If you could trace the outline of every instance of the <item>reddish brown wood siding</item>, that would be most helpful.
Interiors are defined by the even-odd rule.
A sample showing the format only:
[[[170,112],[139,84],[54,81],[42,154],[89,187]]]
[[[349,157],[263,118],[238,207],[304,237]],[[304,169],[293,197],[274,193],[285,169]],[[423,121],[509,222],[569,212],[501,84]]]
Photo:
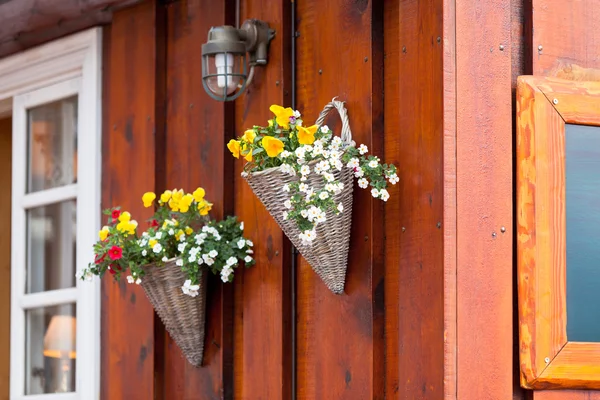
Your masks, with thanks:
[[[118,12],[105,37],[105,119],[103,205],[119,203],[144,216],[138,196],[149,189],[204,186],[215,204],[215,215],[238,214],[256,245],[257,266],[239,273],[233,286],[210,285],[205,367],[196,370],[188,365],[155,317],[141,292],[105,281],[103,287],[103,399],[290,399],[293,351],[296,355],[297,399],[330,398],[524,399],[524,394],[515,384],[513,312],[512,143],[513,92],[516,75],[525,72],[550,73],[564,60],[588,67],[598,67],[597,35],[592,32],[591,0],[576,5],[577,12],[562,13],[558,0],[533,0],[536,18],[527,2],[504,0],[495,2],[415,1],[289,1],[241,0],[241,20],[260,17],[278,31],[270,49],[268,67],[260,68],[248,92],[232,105],[211,101],[201,87],[200,47],[210,26],[234,22],[235,1],[182,0],[159,5],[149,2]],[[242,162],[231,160],[223,145],[250,125],[265,123],[270,104],[290,105],[294,83],[298,106],[309,124],[334,95],[346,101],[355,140],[400,166],[400,182],[390,190],[392,197],[385,206],[356,187],[352,243],[345,295],[332,295],[299,255],[295,289],[291,287],[291,245],[239,175]],[[296,6],[296,66],[291,66],[291,7]],[[560,392],[571,399],[597,398],[592,393]],[[297,318],[297,347],[292,348],[290,324]],[[557,38],[553,28],[569,26],[569,38]],[[557,399],[555,392],[536,392],[535,399]],[[291,290],[296,290],[298,310],[291,314]],[[334,116],[327,123],[339,131],[339,123]],[[291,70],[296,67],[297,81],[292,83]],[[121,165],[145,165],[142,170]],[[585,46],[576,41],[588,36]]]
[[[356,187],[354,196],[352,233],[348,268],[344,295],[333,295],[323,284],[307,263],[300,257],[297,280],[298,313],[297,374],[298,398],[342,398],[357,399],[381,396],[384,384],[383,355],[383,312],[384,302],[383,266],[383,204],[372,199],[369,193]],[[308,124],[315,120],[324,105],[335,96],[346,102],[354,141],[368,145],[371,153],[383,155],[382,38],[382,2],[351,2],[336,0],[327,2],[317,1],[302,1],[297,4],[299,36],[297,40],[297,104]],[[339,116],[333,115],[325,122],[339,134],[341,126]]]
[[[443,398],[444,389],[444,197],[443,115],[444,85],[443,80],[442,1],[424,2],[415,0],[395,2],[397,6],[386,10],[385,31],[385,159],[401,165],[400,182],[389,192],[394,200],[386,206],[385,230],[386,234],[386,306],[387,392],[388,398]]]
[[[163,119],[159,107],[164,101],[158,80],[164,70],[161,58],[160,39],[160,11],[153,0],[122,11],[116,15],[111,28],[105,33],[104,72],[105,84],[104,103],[102,205],[105,209],[117,204],[131,212],[141,223],[151,216],[150,210],[144,208],[139,195],[155,188],[155,138],[159,136]],[[154,324],[154,312],[141,287],[127,284],[124,280],[117,284],[107,275],[102,286],[102,331],[101,335],[102,363],[101,393],[104,400],[125,399],[153,399],[155,394],[153,384],[155,369],[154,357],[155,345],[153,332]]]
[[[190,192],[200,185],[207,191],[207,198],[214,203],[213,214],[217,218],[231,213],[233,204],[231,180],[232,160],[225,152],[225,138],[232,132],[232,122],[227,123],[226,110],[232,110],[232,105],[213,101],[202,90],[200,44],[204,42],[211,26],[229,23],[226,13],[232,2],[216,4],[211,1],[196,0],[184,2],[175,2],[166,6],[166,73],[166,137],[162,146],[157,148],[157,154],[165,158],[157,165],[157,170],[164,174],[164,181],[157,184],[157,190],[180,188]],[[227,285],[222,285],[218,277],[209,276],[207,301],[211,305],[207,313],[208,330],[206,339],[203,368],[195,368],[188,363],[175,343],[163,329],[157,333],[157,343],[162,335],[164,345],[163,376],[157,383],[163,385],[160,395],[165,400],[174,398],[189,399],[196,398],[209,399],[230,398],[233,381],[231,373],[233,330],[233,301],[232,292]]]
[[[512,398],[512,360],[513,344],[512,317],[513,313],[512,288],[513,277],[512,258],[512,139],[511,54],[507,47],[511,41],[510,1],[500,2],[456,2],[457,132],[457,250],[458,386],[457,397],[462,400],[489,398],[502,400]]]
[[[240,175],[242,171],[242,160],[235,162],[235,199],[234,212],[244,221],[246,232],[254,242],[256,265],[238,275],[234,284],[235,288],[234,399],[291,399],[291,325],[290,245],[280,229]],[[276,30],[276,36],[270,46],[267,68],[257,68],[254,82],[245,94],[235,102],[235,136],[241,135],[245,129],[256,125],[264,125],[272,115],[269,110],[270,104],[291,105],[291,2],[279,0],[245,0],[241,2],[241,21],[252,17],[268,21],[271,27]]]

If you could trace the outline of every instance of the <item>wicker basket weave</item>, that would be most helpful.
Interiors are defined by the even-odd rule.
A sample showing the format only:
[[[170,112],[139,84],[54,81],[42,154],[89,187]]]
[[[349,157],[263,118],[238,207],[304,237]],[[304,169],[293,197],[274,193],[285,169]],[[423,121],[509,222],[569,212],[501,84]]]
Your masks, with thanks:
[[[184,294],[181,289],[182,285],[188,278],[175,263],[175,258],[165,263],[164,267],[158,267],[151,265],[145,268],[145,275],[141,284],[148,298],[171,336],[180,348],[185,356],[192,365],[200,367],[202,363],[205,332],[206,286],[206,273],[203,273],[199,283],[199,295],[194,297]]]
[[[342,171],[332,170],[336,180],[343,182],[344,186],[343,191],[334,197],[336,203],[342,202],[344,207],[343,212],[337,215],[327,212],[327,221],[317,226],[317,237],[311,245],[304,245],[299,237],[300,231],[297,227],[296,222],[291,220],[283,220],[283,212],[288,210],[284,207],[284,202],[290,198],[288,194],[282,191],[284,184],[298,180],[298,176],[291,176],[281,173],[278,167],[273,167],[262,171],[246,174],[244,176],[252,190],[264,205],[286,235],[332,292],[339,294],[343,293],[346,273],[349,247],[352,209],[353,173],[350,168],[342,168]],[[339,113],[342,121],[341,139],[344,147],[352,142],[352,138],[346,110],[343,103],[335,100],[327,104],[317,119],[316,124],[321,126],[329,112],[335,108]],[[322,177],[313,173],[308,176],[308,184],[320,190],[325,186]]]

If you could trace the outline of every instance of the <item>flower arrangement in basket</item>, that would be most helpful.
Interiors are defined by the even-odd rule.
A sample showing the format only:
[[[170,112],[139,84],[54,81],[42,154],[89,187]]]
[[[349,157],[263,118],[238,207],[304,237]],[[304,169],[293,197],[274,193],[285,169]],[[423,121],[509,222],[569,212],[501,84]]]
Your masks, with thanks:
[[[156,195],[150,192],[144,194],[142,200],[146,208],[155,206],[155,212],[146,230],[138,235],[138,224],[129,213],[117,207],[104,212],[108,217],[108,222],[99,233],[99,239],[94,246],[95,261],[82,271],[78,272],[78,279],[91,280],[94,275],[102,277],[107,271],[117,280],[126,273],[127,283],[141,285],[168,331],[191,364],[199,367],[202,362],[205,327],[206,271],[220,276],[223,282],[232,282],[235,270],[242,262],[247,267],[254,264],[252,242],[243,237],[243,223],[239,223],[234,216],[220,221],[212,220],[207,216],[213,205],[205,199],[205,189],[199,188],[192,193],[185,193],[181,190],[164,191],[155,205]]]
[[[256,126],[247,130],[239,139],[228,142],[228,148],[236,158],[243,157],[246,161],[243,175],[252,189],[288,237],[332,292],[343,293],[350,238],[353,178],[357,178],[359,187],[365,189],[370,186],[372,196],[387,202],[389,198],[387,183],[396,184],[399,180],[393,164],[381,164],[379,158],[368,154],[368,148],[363,144],[357,147],[352,138],[347,113],[343,103],[334,99],[323,109],[314,126],[304,127],[300,112],[275,105],[269,107],[274,116],[266,127]],[[338,111],[342,121],[341,137],[334,136],[332,131],[323,123],[328,113],[334,109]]]

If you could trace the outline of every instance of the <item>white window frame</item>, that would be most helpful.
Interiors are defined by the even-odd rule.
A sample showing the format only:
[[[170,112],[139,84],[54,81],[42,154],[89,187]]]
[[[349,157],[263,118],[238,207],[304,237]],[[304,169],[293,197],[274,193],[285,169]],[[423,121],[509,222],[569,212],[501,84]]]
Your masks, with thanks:
[[[76,287],[31,294],[25,294],[26,210],[36,206],[77,198],[77,230],[76,270],[80,270],[93,260],[93,247],[100,227],[101,173],[101,78],[102,28],[94,28],[0,60],[0,116],[13,115],[13,174],[11,246],[11,337],[10,400],[96,400],[100,397],[100,283],[98,279],[88,282],[77,281]],[[25,310],[37,307],[68,303],[77,302],[77,337],[76,392],[62,394],[25,395]],[[68,97],[78,95],[78,147],[77,184],[26,194],[27,152],[27,108]]]

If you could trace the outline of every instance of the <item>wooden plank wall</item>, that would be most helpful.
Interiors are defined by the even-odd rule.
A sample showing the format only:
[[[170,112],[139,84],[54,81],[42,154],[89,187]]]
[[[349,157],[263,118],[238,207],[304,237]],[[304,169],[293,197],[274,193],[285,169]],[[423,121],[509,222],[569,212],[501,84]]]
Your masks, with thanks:
[[[349,262],[344,295],[335,295],[329,291],[300,256],[297,278],[297,382],[299,399],[351,399],[382,398],[384,386],[384,288],[383,203],[370,197],[370,192],[355,188]],[[297,108],[303,112],[305,121],[309,124],[316,119],[323,106],[335,96],[346,102],[354,141],[367,145],[373,154],[383,155],[383,56],[382,1],[349,2],[344,0],[304,0],[297,3],[297,83]],[[339,115],[333,115],[325,122],[339,134],[341,127]],[[400,198],[396,197],[389,201],[400,202]]]
[[[243,163],[240,159],[236,162],[234,183],[235,191],[234,213],[245,223],[245,230],[254,243],[256,265],[236,276],[235,287],[234,399],[291,399],[292,373],[291,310],[290,306],[291,292],[291,277],[290,273],[291,251],[289,242],[277,225],[240,175]],[[272,116],[269,107],[273,104],[290,106],[291,102],[291,2],[286,0],[241,0],[240,5],[240,21],[251,18],[261,19],[269,22],[271,28],[276,29],[276,36],[270,45],[268,66],[256,69],[254,81],[243,96],[235,102],[235,119],[236,137],[255,124],[264,126]]]
[[[569,3],[568,8],[561,0],[532,0],[533,10],[532,19],[533,33],[532,66],[533,74],[542,75],[557,75],[567,79],[584,80],[598,80],[600,65],[600,32],[597,28],[600,24],[600,2],[596,0],[583,0]],[[534,400],[556,400],[560,399],[579,400],[600,400],[600,391],[534,391]],[[542,46],[541,51],[537,46]]]
[[[164,82],[158,82],[164,68],[160,37],[162,24],[160,10],[155,1],[149,1],[115,14],[111,29],[105,29],[104,39],[103,84],[103,149],[102,208],[120,205],[141,222],[151,217],[151,211],[143,207],[140,195],[155,188],[155,138],[160,137],[165,118],[157,106],[164,103]],[[125,280],[115,284],[109,274],[102,283],[101,348],[101,398],[105,400],[128,399],[155,399],[154,384],[155,362],[154,322],[155,314],[141,287],[127,284]]]
[[[388,201],[385,211],[386,258],[385,269],[386,371],[386,394],[390,399],[444,398],[444,236],[446,219],[444,215],[444,92],[443,71],[444,45],[442,41],[443,1],[426,2],[414,0],[386,2],[385,25],[385,67],[384,71],[385,93],[385,159],[400,166],[400,182],[390,191],[393,201]],[[453,228],[450,218],[448,230]],[[456,343],[450,339],[449,347]]]
[[[512,328],[513,308],[512,284],[513,280],[512,179],[512,111],[511,86],[511,9],[509,0],[456,2],[456,31],[457,189],[457,367],[457,398],[463,400],[495,399],[502,400],[513,398],[513,332]]]
[[[212,215],[217,218],[232,212],[233,204],[231,178],[233,163],[231,158],[226,152],[226,138],[232,135],[233,126],[231,118],[226,118],[226,111],[232,110],[232,104],[217,102],[208,97],[202,88],[202,59],[200,46],[206,39],[208,30],[214,25],[232,24],[233,2],[216,2],[208,0],[190,0],[171,3],[166,6],[166,62],[165,70],[167,74],[166,97],[166,137],[162,147],[156,147],[157,154],[162,150],[164,159],[156,167],[164,172],[165,181],[157,184],[157,190],[180,188],[190,192],[199,186],[204,187],[208,198],[214,205]],[[188,363],[175,343],[164,331],[162,324],[156,332],[156,340],[164,343],[161,376],[157,377],[157,390],[161,399],[211,399],[230,398],[233,381],[231,366],[233,359],[232,343],[233,339],[233,293],[231,285],[223,285],[218,277],[209,276],[209,284],[207,322],[209,329],[206,333],[203,368],[195,368]]]

